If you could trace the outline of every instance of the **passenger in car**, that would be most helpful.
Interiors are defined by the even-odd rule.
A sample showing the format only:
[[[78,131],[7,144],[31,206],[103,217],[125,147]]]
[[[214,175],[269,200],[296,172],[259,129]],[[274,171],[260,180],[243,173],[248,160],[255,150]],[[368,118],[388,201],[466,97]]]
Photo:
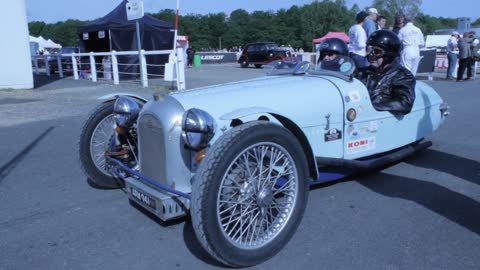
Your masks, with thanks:
[[[348,47],[346,43],[342,40],[338,38],[326,38],[320,45],[320,56],[318,62],[321,68],[326,70],[339,71],[341,65],[345,62],[345,58],[348,54]]]
[[[399,114],[404,115],[409,113],[412,109],[415,97],[415,78],[411,72],[400,65],[400,60],[401,42],[397,35],[393,32],[388,30],[378,30],[371,35],[367,41],[367,58],[370,64],[370,69],[371,73],[368,78],[366,84],[368,90],[371,98],[372,104],[377,111],[388,111],[394,114]]]

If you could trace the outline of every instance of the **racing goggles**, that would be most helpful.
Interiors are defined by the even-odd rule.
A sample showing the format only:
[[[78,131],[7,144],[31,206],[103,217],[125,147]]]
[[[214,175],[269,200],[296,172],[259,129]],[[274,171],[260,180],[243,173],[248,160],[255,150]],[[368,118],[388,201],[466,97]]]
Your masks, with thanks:
[[[375,60],[384,57],[386,54],[385,50],[382,49],[382,48],[374,46],[367,46],[366,50],[369,60]]]

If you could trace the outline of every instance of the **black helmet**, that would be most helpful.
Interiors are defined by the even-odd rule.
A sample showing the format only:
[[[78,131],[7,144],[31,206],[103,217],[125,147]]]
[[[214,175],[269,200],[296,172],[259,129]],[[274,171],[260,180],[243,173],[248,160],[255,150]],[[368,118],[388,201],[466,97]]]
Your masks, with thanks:
[[[328,38],[326,39],[320,43],[319,49],[320,53],[320,61],[324,58],[325,54],[330,53],[335,53],[339,55],[349,56],[348,55],[348,47],[346,43],[342,40],[338,38]]]
[[[384,59],[382,65],[383,66],[391,63],[399,56],[402,49],[402,44],[398,36],[393,32],[389,30],[377,30],[371,34],[367,41],[367,58],[370,62],[375,59],[382,58]]]

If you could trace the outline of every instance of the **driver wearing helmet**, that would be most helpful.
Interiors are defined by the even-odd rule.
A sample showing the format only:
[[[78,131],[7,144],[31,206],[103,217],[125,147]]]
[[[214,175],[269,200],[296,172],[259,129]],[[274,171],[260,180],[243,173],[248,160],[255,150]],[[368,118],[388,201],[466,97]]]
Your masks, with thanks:
[[[394,32],[387,30],[377,30],[367,39],[367,58],[370,64],[371,73],[368,78],[366,84],[371,98],[372,104],[377,111],[389,111],[394,114],[406,115],[411,111],[415,97],[415,92],[414,90],[416,82],[414,77],[410,71],[400,65],[399,56],[402,48],[401,43],[398,37]]]
[[[348,47],[346,43],[342,40],[338,38],[328,38],[320,43],[320,56],[318,62],[320,65],[321,69],[336,71],[340,71],[340,66],[345,62],[345,58],[348,54]]]

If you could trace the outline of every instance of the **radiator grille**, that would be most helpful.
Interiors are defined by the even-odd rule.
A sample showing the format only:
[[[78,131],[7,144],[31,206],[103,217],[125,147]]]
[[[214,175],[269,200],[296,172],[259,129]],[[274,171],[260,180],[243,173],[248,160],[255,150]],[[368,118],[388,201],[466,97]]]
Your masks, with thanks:
[[[166,157],[164,135],[162,125],[159,120],[152,114],[146,113],[141,116],[138,122],[139,137],[139,153],[141,173],[162,184],[166,184],[166,172],[165,168],[166,164]]]

